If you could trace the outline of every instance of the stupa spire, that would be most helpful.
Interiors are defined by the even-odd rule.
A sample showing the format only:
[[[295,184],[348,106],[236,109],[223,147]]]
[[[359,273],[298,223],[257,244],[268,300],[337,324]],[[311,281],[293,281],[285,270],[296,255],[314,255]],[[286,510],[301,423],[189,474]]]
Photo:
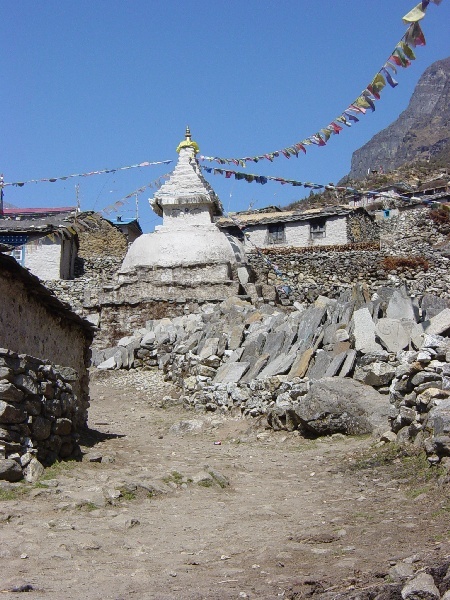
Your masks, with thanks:
[[[194,155],[198,153],[199,152],[199,148],[198,144],[194,141],[193,142],[192,137],[189,126],[186,127],[185,135],[185,139],[179,143],[179,144],[176,150],[179,154],[181,149],[186,148],[192,148],[194,151]]]

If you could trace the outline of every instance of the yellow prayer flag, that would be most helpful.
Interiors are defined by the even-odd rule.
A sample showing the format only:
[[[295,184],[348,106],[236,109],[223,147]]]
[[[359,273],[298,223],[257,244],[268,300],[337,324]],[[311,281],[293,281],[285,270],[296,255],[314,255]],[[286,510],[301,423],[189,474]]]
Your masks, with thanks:
[[[417,22],[425,17],[425,11],[423,8],[422,2],[417,5],[402,18],[404,19],[402,19],[405,24]]]

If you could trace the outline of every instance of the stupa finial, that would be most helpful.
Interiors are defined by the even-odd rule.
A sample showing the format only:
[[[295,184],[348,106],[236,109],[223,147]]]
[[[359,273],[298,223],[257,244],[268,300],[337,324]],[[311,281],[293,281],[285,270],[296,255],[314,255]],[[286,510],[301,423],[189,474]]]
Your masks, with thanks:
[[[194,141],[193,142],[189,126],[187,126],[186,129],[185,136],[185,140],[181,141],[176,150],[179,153],[182,148],[193,148],[195,154],[199,153],[199,148],[198,144]]]

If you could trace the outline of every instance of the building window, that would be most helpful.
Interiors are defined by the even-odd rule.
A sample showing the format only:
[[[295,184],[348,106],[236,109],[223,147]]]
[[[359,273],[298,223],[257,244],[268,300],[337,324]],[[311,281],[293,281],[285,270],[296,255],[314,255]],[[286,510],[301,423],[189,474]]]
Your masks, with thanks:
[[[326,219],[318,219],[310,222],[310,239],[314,240],[315,239],[320,239],[326,237]]]
[[[283,223],[277,223],[275,224],[270,224],[268,225],[266,241],[267,244],[280,244],[285,243],[286,239],[285,234],[285,227]]]
[[[16,246],[10,253],[10,254],[17,262],[23,266],[24,266],[24,247],[22,246]]]

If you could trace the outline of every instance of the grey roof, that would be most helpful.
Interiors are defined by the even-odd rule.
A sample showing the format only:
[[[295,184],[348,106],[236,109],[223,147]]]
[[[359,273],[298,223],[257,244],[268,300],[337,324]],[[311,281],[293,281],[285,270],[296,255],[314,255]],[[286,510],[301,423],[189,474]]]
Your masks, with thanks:
[[[35,232],[39,234],[43,234],[62,229],[73,223],[73,213],[62,213],[53,215],[45,216],[38,218],[26,218],[22,217],[19,219],[9,216],[0,219],[0,232],[27,233],[31,233]]]
[[[233,213],[226,217],[219,218],[216,222],[217,227],[228,227],[236,225],[236,221],[245,226],[270,224],[270,223],[312,220],[332,216],[346,216],[351,213],[358,212],[367,212],[362,208],[355,208],[347,206],[332,206],[328,207],[313,209],[308,209],[304,211],[286,211],[280,212],[252,214],[244,213]]]

